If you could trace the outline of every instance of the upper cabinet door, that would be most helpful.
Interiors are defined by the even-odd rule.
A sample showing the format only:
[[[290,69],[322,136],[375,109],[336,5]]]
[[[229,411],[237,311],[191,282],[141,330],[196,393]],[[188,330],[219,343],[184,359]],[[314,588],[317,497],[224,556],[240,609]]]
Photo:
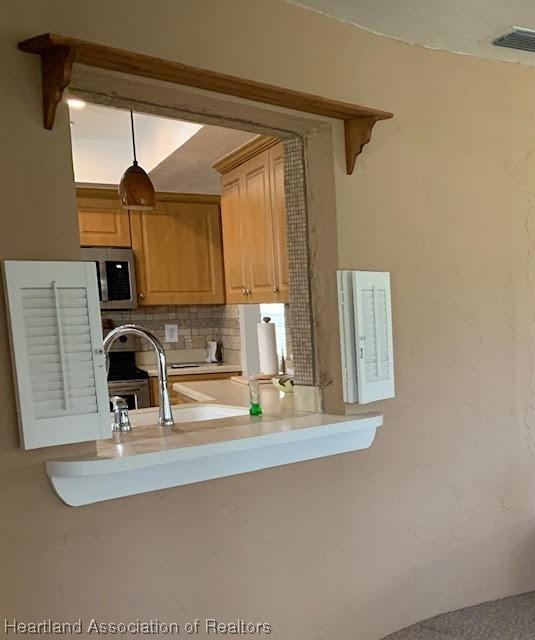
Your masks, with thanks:
[[[248,297],[250,303],[263,303],[276,301],[277,286],[275,272],[273,221],[270,193],[269,160],[268,152],[263,152],[243,165],[243,186],[245,198],[247,219],[247,242],[244,248],[247,256],[248,277],[250,293]]]
[[[80,235],[80,246],[123,247],[131,247],[129,215],[127,211],[120,206],[118,197],[114,192],[112,197],[103,196],[102,192],[94,191],[94,195],[89,195],[91,190],[79,190],[77,198]]]
[[[223,278],[221,235],[219,209],[213,198],[207,197],[205,203],[200,196],[191,201],[157,201],[156,210],[145,212],[131,212],[132,247],[136,258],[138,293],[138,300],[141,305],[186,304],[219,304],[225,302]]]
[[[245,253],[246,241],[246,218],[243,204],[242,183],[240,173],[235,170],[223,176],[221,184],[221,214],[224,250],[225,278],[227,303],[240,303],[249,302],[247,295],[246,257]]]
[[[284,145],[280,143],[268,150],[269,157],[271,205],[273,220],[274,256],[275,264],[276,286],[277,290],[276,295],[277,302],[289,303],[288,270],[286,210],[284,184]]]
[[[289,298],[285,194],[284,189],[284,152],[282,143],[273,138],[259,136],[213,165],[221,174],[221,196],[227,301],[237,303],[255,303],[288,302]]]

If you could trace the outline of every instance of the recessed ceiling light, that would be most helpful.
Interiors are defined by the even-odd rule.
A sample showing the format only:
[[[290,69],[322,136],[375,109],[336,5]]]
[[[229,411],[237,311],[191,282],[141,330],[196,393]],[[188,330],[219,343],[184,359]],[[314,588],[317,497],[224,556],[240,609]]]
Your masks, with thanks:
[[[69,98],[67,101],[68,107],[77,110],[83,109],[84,108],[86,104],[83,100],[75,98]]]

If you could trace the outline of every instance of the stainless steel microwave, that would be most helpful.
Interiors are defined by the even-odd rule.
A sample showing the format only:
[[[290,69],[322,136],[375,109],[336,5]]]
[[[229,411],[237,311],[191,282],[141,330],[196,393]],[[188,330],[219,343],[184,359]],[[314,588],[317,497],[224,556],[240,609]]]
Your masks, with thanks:
[[[87,247],[82,249],[82,260],[95,263],[100,300],[102,309],[131,309],[137,307],[137,295],[135,274],[134,257],[131,249]]]

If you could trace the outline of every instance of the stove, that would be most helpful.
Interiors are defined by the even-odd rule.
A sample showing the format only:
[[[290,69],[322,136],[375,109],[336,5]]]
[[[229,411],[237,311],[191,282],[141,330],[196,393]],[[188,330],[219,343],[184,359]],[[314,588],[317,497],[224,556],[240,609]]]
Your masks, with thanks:
[[[136,364],[134,351],[115,351],[111,350],[109,354],[109,366],[108,381],[114,381],[138,379],[146,379],[149,377],[147,372],[138,368]]]
[[[150,392],[149,377],[147,372],[140,369],[136,366],[134,351],[117,351],[111,350],[109,356],[108,391],[110,397],[116,395],[122,397],[127,403],[129,409],[134,409],[150,407]]]

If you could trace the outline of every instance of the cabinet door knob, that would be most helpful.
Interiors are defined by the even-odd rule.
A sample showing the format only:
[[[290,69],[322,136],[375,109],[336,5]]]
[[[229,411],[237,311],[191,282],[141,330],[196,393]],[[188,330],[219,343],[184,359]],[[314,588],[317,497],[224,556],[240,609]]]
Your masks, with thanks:
[[[138,292],[138,297],[142,299],[145,298],[145,294],[140,292],[139,294]]]
[[[242,295],[247,295],[247,291],[249,291],[245,288],[243,288],[242,291]]]
[[[279,292],[279,288],[277,286],[273,286],[273,293],[277,293]]]
[[[246,295],[251,295],[251,293],[252,293],[250,289],[246,289]]]

